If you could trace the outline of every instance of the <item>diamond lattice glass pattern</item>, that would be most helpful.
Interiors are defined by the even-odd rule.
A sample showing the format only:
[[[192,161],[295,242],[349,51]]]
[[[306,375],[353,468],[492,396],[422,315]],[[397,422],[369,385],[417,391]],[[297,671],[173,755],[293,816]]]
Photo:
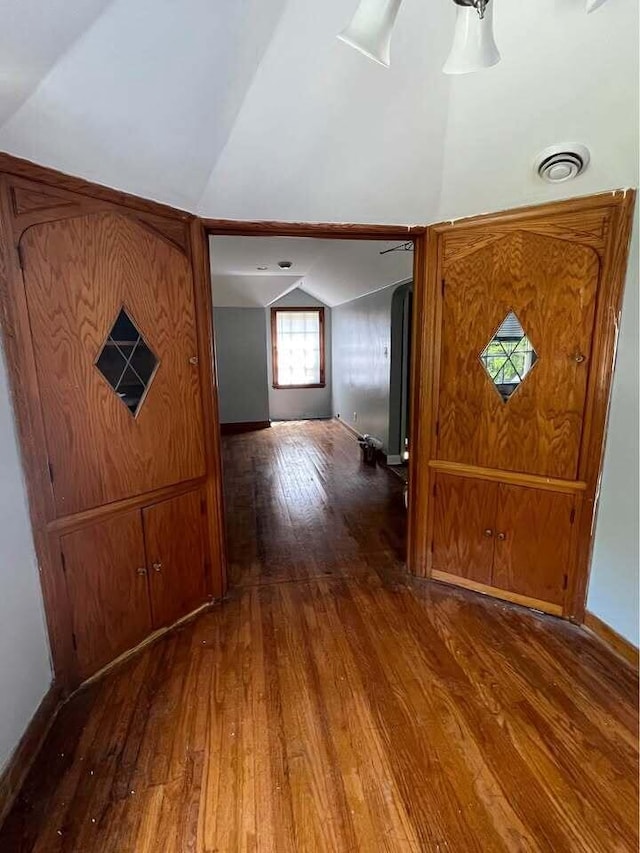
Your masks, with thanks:
[[[122,308],[107,339],[96,361],[96,366],[113,389],[116,394],[134,416],[136,415],[152,379],[158,364],[157,357],[146,343],[127,312]]]
[[[503,401],[507,402],[536,363],[538,356],[515,313],[511,311],[480,356],[480,361],[500,395]]]

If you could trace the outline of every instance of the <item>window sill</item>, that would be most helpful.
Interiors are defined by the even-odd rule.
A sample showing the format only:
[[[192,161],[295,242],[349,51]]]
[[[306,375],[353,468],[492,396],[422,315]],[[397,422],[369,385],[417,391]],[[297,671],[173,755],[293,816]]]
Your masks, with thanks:
[[[285,390],[308,389],[320,389],[326,387],[326,383],[322,383],[314,384],[292,385],[285,385],[273,384],[272,386],[274,390]]]

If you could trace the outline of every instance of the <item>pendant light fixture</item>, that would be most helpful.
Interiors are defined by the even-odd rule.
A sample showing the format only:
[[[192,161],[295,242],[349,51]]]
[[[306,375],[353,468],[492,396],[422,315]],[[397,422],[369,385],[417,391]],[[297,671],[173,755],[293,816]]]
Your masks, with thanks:
[[[493,0],[453,0],[458,8],[452,49],[443,69],[446,74],[463,74],[490,67],[498,63],[501,57],[494,40],[493,29]],[[361,0],[349,25],[338,35],[339,39],[385,67],[390,67],[390,49],[392,35],[402,0]],[[585,0],[594,8],[605,0]]]
[[[458,8],[452,49],[442,71],[447,74],[463,74],[478,71],[495,65],[500,61],[501,57],[494,39],[493,28],[493,0],[454,0]]]
[[[390,67],[390,50],[391,38],[396,18],[403,0],[361,0],[359,5],[348,27],[338,35],[339,39],[385,67]]]

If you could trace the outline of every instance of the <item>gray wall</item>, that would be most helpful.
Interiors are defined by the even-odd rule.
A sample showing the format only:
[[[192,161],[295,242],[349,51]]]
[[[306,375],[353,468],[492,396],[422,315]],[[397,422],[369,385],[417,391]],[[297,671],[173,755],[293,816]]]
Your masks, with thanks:
[[[625,294],[611,405],[610,418],[587,605],[588,609],[637,646],[639,641],[639,564],[640,560],[638,538],[639,498],[638,474],[639,470],[639,359],[638,330],[640,273],[638,259],[639,249],[639,210],[637,205]]]
[[[387,451],[389,420],[391,313],[392,298],[397,285],[393,285],[334,308],[332,312],[333,330],[333,411],[360,433],[368,433],[380,439]]]
[[[332,414],[332,311],[321,301],[297,288],[278,300],[266,309],[266,325],[269,344],[267,352],[269,383],[269,411],[271,420],[289,420],[323,418],[330,418]],[[325,307],[325,371],[326,387],[319,389],[276,389],[272,387],[273,379],[271,350],[271,307]]]
[[[269,421],[269,406],[267,360],[267,339],[264,318],[264,308],[214,308],[215,341],[218,373],[218,388],[221,424]]]
[[[0,774],[7,763],[26,727],[51,683],[51,671],[37,566],[26,502],[26,498],[2,353],[0,347]]]

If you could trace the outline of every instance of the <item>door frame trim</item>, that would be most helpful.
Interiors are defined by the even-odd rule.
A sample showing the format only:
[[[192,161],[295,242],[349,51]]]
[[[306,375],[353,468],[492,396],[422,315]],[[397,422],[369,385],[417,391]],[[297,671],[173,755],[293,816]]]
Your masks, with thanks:
[[[305,223],[293,222],[211,219],[201,219],[202,227],[207,239],[214,236],[277,237],[293,237],[325,239],[414,242],[414,265],[413,272],[414,300],[416,292],[423,294],[426,268],[424,262],[427,237],[430,229],[426,226],[417,226],[333,223]],[[424,360],[421,348],[424,344],[422,337],[418,337],[419,315],[414,302],[412,328],[412,347],[410,371],[410,414],[411,432],[409,466],[409,484],[417,480],[418,461],[415,449],[421,445],[414,439],[419,423],[418,413],[424,409],[424,403],[419,396],[425,391],[418,366]],[[419,495],[417,489],[408,486],[408,522],[406,560],[409,572],[419,575],[415,559],[420,549],[412,539],[421,528],[417,521]],[[210,266],[207,270],[208,288],[213,287]],[[214,386],[217,410],[217,380]],[[224,518],[221,519],[221,531],[224,536]],[[214,377],[217,372],[215,364],[215,345],[214,341]]]
[[[636,190],[620,190],[432,225],[426,230],[424,274],[417,279],[427,284],[416,289],[415,315],[423,315],[420,373],[424,380],[419,395],[421,410],[415,413],[414,434],[420,429],[420,447],[427,449],[428,464],[412,467],[414,499],[412,520],[416,528],[412,541],[415,551],[411,562],[421,577],[432,577],[429,541],[433,527],[432,473],[440,465],[436,456],[439,364],[441,346],[442,286],[447,252],[470,252],[504,235],[522,228],[588,246],[598,253],[601,266],[578,474],[574,488],[584,496],[578,509],[573,538],[569,583],[562,616],[582,625],[584,619],[599,494],[599,485],[603,464],[619,326],[636,194]],[[445,239],[456,234],[452,250]]]

